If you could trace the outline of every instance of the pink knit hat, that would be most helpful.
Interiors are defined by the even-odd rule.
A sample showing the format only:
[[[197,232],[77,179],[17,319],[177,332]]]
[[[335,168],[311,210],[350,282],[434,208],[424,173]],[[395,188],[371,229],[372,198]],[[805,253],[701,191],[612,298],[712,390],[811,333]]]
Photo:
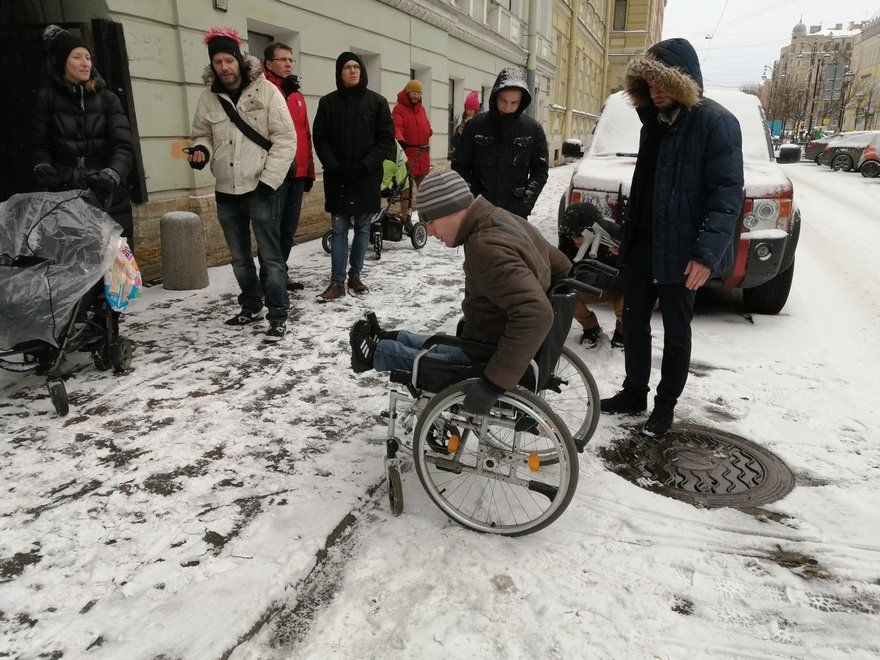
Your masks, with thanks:
[[[471,91],[467,96],[464,103],[464,109],[466,110],[470,109],[479,110],[480,106],[479,96],[477,91]]]

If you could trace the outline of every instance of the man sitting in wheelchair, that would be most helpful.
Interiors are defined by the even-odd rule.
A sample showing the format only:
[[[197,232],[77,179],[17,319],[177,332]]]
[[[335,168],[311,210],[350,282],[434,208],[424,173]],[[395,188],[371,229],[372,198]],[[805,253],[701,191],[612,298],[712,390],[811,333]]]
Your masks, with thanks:
[[[464,246],[465,295],[462,305],[464,317],[458,334],[463,339],[496,345],[479,379],[469,388],[463,403],[464,410],[473,414],[486,415],[502,393],[516,387],[553,323],[554,315],[548,292],[553,281],[567,277],[572,264],[564,254],[545,240],[538,230],[523,219],[479,197],[475,200],[466,182],[453,170],[438,170],[427,175],[419,189],[416,208],[431,237],[435,236],[448,247]],[[383,330],[372,314],[366,319],[355,322],[350,334],[352,368],[357,374],[372,369],[379,371],[411,370],[416,356],[430,335]],[[467,366],[478,358],[466,348],[437,345],[430,350],[433,359]]]

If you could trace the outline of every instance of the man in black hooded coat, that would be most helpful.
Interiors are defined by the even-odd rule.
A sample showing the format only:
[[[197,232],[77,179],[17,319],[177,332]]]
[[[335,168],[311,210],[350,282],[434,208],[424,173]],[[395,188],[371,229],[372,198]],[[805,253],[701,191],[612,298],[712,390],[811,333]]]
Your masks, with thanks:
[[[474,196],[481,195],[491,203],[523,218],[527,219],[548,178],[548,149],[544,130],[538,122],[523,113],[532,101],[526,80],[518,68],[504,68],[498,75],[489,98],[488,111],[475,117],[466,123],[450,166],[468,183]]]
[[[332,229],[331,246],[331,283],[318,299],[327,302],[345,295],[346,273],[346,258],[348,254],[348,227],[351,220],[355,228],[348,269],[348,288],[359,294],[368,290],[360,278],[369,241],[369,230],[372,217],[380,210],[383,160],[395,160],[394,126],[387,99],[367,88],[367,74],[361,57],[353,52],[342,52],[336,60],[336,90],[320,98],[314,122],[312,134],[315,151],[323,166],[324,174],[325,210],[331,214]]]

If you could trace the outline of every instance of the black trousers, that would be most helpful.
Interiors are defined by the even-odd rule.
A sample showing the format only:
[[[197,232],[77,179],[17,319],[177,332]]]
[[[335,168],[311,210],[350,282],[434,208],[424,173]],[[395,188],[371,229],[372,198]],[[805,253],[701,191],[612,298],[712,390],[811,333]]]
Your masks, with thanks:
[[[624,268],[624,306],[623,313],[626,377],[623,388],[648,393],[651,367],[651,319],[655,303],[659,299],[664,331],[664,340],[660,381],[656,389],[655,407],[674,408],[686,384],[691,357],[691,329],[695,292],[687,289],[684,284],[657,284],[653,282],[651,264],[651,249],[649,244],[635,244]]]

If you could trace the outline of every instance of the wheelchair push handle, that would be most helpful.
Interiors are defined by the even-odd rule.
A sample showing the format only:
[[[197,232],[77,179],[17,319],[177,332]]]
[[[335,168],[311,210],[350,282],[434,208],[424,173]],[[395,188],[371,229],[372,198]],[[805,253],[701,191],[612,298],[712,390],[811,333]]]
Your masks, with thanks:
[[[620,273],[618,269],[614,267],[596,260],[588,259],[580,262],[576,263],[572,269],[572,274],[575,278],[583,270],[590,270],[602,273],[614,278],[618,277]]]

